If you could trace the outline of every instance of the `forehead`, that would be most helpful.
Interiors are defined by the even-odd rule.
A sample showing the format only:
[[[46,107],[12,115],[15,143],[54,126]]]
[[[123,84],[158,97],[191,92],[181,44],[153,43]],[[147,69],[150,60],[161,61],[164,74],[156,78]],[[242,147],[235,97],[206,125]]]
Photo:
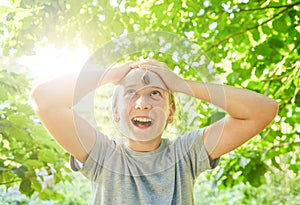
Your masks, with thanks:
[[[148,71],[148,74],[150,79],[150,83],[147,85],[145,85],[141,79],[144,73],[145,73],[145,69],[133,69],[124,77],[120,83],[120,85],[124,86],[125,88],[128,87],[140,88],[149,87],[155,87],[167,90],[166,86],[160,77],[155,73],[151,71]]]

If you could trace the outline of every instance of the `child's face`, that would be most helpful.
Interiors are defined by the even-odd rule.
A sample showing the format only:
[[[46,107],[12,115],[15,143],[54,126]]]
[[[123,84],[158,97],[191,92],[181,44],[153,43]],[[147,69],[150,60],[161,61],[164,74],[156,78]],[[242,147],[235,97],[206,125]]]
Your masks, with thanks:
[[[170,106],[169,94],[164,83],[158,75],[152,72],[149,72],[150,84],[146,85],[140,80],[145,71],[142,69],[134,69],[121,81],[114,115],[115,114],[119,120],[118,121],[118,126],[121,132],[127,137],[137,141],[149,141],[161,136],[167,123],[171,122],[173,118],[173,106]]]

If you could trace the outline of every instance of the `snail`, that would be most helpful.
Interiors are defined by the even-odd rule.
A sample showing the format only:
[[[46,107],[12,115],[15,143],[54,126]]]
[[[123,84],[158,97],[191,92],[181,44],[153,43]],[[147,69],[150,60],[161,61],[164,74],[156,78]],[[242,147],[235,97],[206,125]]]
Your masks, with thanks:
[[[149,70],[148,72],[147,68],[144,73],[141,77],[141,81],[146,85],[150,84]]]
[[[147,66],[144,66],[145,71],[141,77],[141,81],[146,85],[150,84],[150,81],[149,72],[147,68]],[[142,68],[142,65],[140,64],[137,66],[140,68]]]

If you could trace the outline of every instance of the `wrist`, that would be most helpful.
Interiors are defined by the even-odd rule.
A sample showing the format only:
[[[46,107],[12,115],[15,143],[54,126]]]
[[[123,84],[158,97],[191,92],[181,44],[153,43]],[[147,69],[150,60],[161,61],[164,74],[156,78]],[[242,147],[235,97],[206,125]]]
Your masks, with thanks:
[[[194,97],[192,86],[192,81],[183,79],[178,82],[176,82],[176,86],[174,86],[174,92],[178,92],[186,94]]]

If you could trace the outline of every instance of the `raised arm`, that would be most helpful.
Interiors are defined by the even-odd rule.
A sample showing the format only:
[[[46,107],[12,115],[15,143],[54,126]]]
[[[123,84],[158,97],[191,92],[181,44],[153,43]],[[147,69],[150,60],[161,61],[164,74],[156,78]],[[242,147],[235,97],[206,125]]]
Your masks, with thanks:
[[[204,132],[204,141],[206,148],[209,153],[211,158],[214,159],[238,147],[260,132],[273,120],[277,113],[278,106],[276,101],[260,94],[249,90],[237,88],[232,86],[202,83],[190,81],[186,81],[189,88],[188,90],[182,90],[180,91],[200,99],[209,102],[225,110],[230,115],[223,119],[210,125]]]
[[[260,94],[249,90],[237,88],[231,86],[197,82],[195,81],[184,80],[169,70],[165,64],[154,60],[149,60],[144,62],[147,66],[147,68],[159,74],[171,91],[184,93],[186,94],[213,104],[221,108],[228,113],[228,116],[219,121],[214,123],[207,127],[204,133],[204,142],[211,159],[215,159],[226,153],[227,153],[241,145],[259,133],[273,120],[277,113],[278,105],[276,101]]]
[[[87,122],[76,114],[72,106],[79,102],[81,98],[88,94],[89,92],[106,83],[112,83],[116,84],[127,74],[130,69],[130,62],[117,67],[104,70],[94,70],[84,71],[79,74],[72,74],[56,78],[40,85],[33,89],[31,96],[31,99],[34,104],[34,108],[36,113],[39,117],[44,125],[50,133],[62,147],[80,161],[85,162],[88,156],[88,154],[94,146],[96,138],[96,133],[94,128]],[[78,88],[78,79],[80,79],[80,85]]]

